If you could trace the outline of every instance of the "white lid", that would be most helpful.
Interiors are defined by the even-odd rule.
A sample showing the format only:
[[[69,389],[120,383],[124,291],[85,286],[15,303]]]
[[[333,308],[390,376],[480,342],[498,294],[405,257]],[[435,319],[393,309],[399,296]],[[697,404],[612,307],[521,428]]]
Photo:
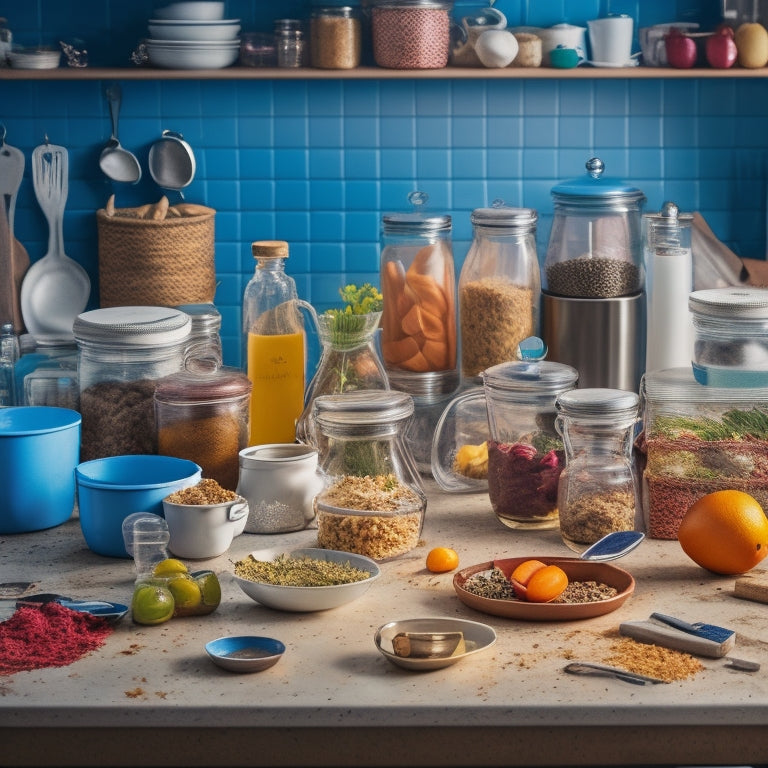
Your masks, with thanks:
[[[689,310],[694,313],[712,317],[741,319],[768,319],[768,290],[754,287],[728,287],[700,290],[689,294]]]
[[[175,344],[182,341],[188,337],[192,322],[190,316],[182,311],[166,307],[139,306],[102,308],[82,313],[76,318],[73,327],[75,339],[79,342],[105,342],[125,346],[159,346]]]

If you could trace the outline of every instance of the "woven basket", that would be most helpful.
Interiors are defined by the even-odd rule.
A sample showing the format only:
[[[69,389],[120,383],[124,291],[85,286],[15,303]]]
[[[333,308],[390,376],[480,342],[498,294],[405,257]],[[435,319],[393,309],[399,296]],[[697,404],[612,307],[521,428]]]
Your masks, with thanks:
[[[106,215],[106,209],[99,209],[97,215],[100,306],[172,306],[195,303],[213,303],[215,291],[214,232],[214,212],[199,215],[153,220]]]

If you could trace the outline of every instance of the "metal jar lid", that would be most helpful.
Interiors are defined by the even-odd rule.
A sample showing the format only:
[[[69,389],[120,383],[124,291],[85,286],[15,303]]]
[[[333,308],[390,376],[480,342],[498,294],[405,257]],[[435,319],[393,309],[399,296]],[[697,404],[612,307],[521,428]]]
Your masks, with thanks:
[[[481,374],[484,384],[492,389],[509,393],[534,394],[538,395],[549,394],[555,395],[576,385],[578,378],[578,371],[571,366],[553,361],[538,360],[533,362],[527,361],[510,361],[490,367]]]
[[[233,368],[222,367],[207,374],[196,373],[187,370],[171,374],[157,381],[155,389],[155,399],[164,402],[183,404],[218,402],[222,400],[237,399],[250,395],[252,383],[243,372]]]
[[[570,390],[560,395],[556,402],[556,410],[565,416],[586,417],[620,416],[632,417],[636,416],[639,403],[639,397],[637,393],[618,389],[594,388]]]
[[[373,0],[372,5],[375,8],[414,8],[443,9],[448,10],[452,8],[453,4],[452,0]]]
[[[489,228],[524,233],[535,231],[538,217],[537,211],[527,208],[508,207],[503,205],[495,206],[485,208],[478,208],[472,211],[470,218],[472,224]]]
[[[405,212],[387,213],[382,216],[382,234],[431,234],[443,231],[450,231],[452,224],[451,215],[430,213],[421,209],[428,202],[428,194],[421,192],[415,191],[408,194],[408,200],[413,205],[413,210]]]
[[[104,343],[111,346],[130,347],[143,347],[168,346],[182,342],[188,337],[192,322],[190,316],[182,311],[166,307],[140,306],[102,308],[82,313],[74,320],[73,331],[76,342]]]
[[[745,287],[730,287],[699,290],[690,294],[688,302],[689,310],[696,315],[714,318],[738,320],[761,320],[768,319],[768,290],[759,288]]]
[[[645,195],[639,188],[632,186],[621,180],[603,175],[605,168],[603,161],[598,158],[590,158],[586,164],[587,174],[578,178],[562,182],[552,188],[551,193],[555,202],[569,203],[575,206],[580,204],[621,209],[622,205],[637,204],[645,201]]]

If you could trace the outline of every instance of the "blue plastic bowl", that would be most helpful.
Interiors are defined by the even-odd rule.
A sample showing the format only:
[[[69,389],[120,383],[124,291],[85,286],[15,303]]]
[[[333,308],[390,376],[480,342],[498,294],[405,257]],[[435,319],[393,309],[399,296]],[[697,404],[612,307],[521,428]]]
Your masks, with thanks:
[[[0,491],[2,498],[0,505],[0,534],[15,534],[45,529],[62,524],[72,516],[75,498],[75,481],[74,470],[79,460],[81,425],[81,415],[72,409],[44,406],[19,406],[0,409]]]
[[[189,460],[166,456],[138,454],[107,457],[78,464],[75,471],[81,528],[88,547],[98,554],[113,557],[130,557],[125,547],[121,524],[127,516],[136,512],[149,512],[163,516],[162,499],[178,490],[195,485],[201,480],[201,466]]]

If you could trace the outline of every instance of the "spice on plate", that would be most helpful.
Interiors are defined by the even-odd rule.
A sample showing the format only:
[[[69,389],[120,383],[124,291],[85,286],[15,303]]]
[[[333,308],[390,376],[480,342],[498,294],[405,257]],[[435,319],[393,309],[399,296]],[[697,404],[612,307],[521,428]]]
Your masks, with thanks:
[[[343,563],[316,559],[306,556],[293,556],[286,554],[281,554],[271,561],[259,561],[251,555],[235,563],[235,575],[250,581],[275,585],[308,587],[317,586],[331,586],[358,582],[370,578],[370,572],[354,567],[348,562]]]
[[[199,505],[207,505],[223,503],[239,499],[238,494],[221,486],[217,481],[211,478],[203,478],[196,485],[176,491],[168,496],[165,500],[176,504]]]
[[[21,605],[8,620],[0,622],[0,675],[43,668],[67,666],[103,645],[114,630],[106,619],[86,613],[72,610],[53,601],[35,606]]]
[[[613,643],[610,650],[610,655],[602,661],[612,664],[632,672],[658,678],[668,683],[692,677],[699,672],[704,670],[704,666],[699,661],[689,654],[651,644],[642,643],[631,639],[623,639]]]

